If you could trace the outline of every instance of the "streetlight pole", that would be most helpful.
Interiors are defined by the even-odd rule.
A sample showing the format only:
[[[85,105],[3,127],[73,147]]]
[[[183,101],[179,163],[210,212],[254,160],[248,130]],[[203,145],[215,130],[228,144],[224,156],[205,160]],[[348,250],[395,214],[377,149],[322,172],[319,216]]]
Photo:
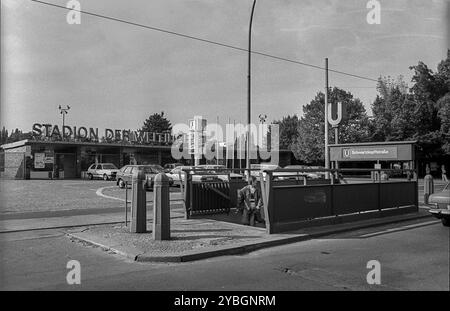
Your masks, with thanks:
[[[248,94],[247,99],[248,97],[247,108],[247,137],[246,142],[247,148],[246,167],[248,171],[248,177],[250,177],[250,135],[251,113],[251,42],[252,24],[254,11],[256,3],[256,0],[253,1],[253,2],[250,19],[249,27],[248,50]],[[248,180],[250,183],[250,178]]]
[[[64,134],[65,120],[65,116],[68,112],[68,111],[70,108],[71,107],[67,105],[66,108],[61,107],[61,105],[59,105],[60,114],[62,114],[62,132],[61,136],[63,141],[64,139]]]
[[[325,139],[325,169],[329,169],[329,163],[328,142],[328,58],[325,58],[325,98],[324,113],[325,119],[324,117],[325,123],[324,133]],[[326,171],[325,175],[328,180],[329,177],[329,173],[327,172]]]

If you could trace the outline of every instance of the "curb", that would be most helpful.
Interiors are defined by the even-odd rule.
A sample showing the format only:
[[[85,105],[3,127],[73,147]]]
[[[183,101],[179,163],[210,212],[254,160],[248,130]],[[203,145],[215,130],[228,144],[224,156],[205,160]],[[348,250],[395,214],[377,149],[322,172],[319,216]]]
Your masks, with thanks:
[[[111,251],[118,254],[122,256],[134,260],[132,261],[137,261],[138,255],[136,255],[128,253],[118,250],[114,248],[85,238],[81,238],[75,235],[70,233],[66,233],[67,236],[71,238],[80,242],[83,242],[100,248],[103,250],[107,251]]]
[[[277,246],[290,244],[309,240],[334,234],[337,234],[362,229],[415,220],[432,217],[432,215],[423,214],[421,215],[412,215],[408,217],[404,217],[387,221],[380,221],[376,223],[356,224],[345,228],[324,230],[313,233],[284,233],[289,235],[295,234],[295,236],[283,237],[274,237],[270,240],[253,243],[247,243],[235,246],[222,247],[217,249],[201,251],[197,250],[193,251],[189,251],[178,255],[157,256],[153,256],[142,254],[134,254],[119,250],[111,246],[106,245],[87,239],[79,237],[75,234],[67,233],[67,235],[79,241],[87,243],[118,254],[129,259],[139,262],[166,262],[177,263],[195,261],[220,256],[244,254],[261,249]]]

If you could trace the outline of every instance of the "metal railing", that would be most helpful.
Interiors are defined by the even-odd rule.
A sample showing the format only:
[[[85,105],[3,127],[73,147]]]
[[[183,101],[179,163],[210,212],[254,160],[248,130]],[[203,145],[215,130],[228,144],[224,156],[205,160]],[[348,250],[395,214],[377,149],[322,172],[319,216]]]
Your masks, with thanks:
[[[265,212],[268,220],[266,224],[268,232],[272,233],[276,230],[284,230],[282,222],[299,222],[310,219],[371,211],[378,211],[406,206],[418,208],[418,193],[417,172],[413,169],[282,169],[271,170],[250,169],[213,169],[215,170],[201,169],[185,169],[182,191],[187,219],[190,215],[227,212],[236,205],[237,191],[247,184],[246,176],[251,175],[256,176],[261,189]],[[195,182],[193,176],[198,175],[215,175],[225,173],[229,175],[235,172],[244,172],[242,180],[229,179],[218,182]],[[345,175],[355,172],[365,172],[370,174],[359,178],[346,179]],[[329,173],[329,179],[321,178],[310,178],[308,173]],[[405,174],[407,178],[390,179],[389,172],[400,172]]]

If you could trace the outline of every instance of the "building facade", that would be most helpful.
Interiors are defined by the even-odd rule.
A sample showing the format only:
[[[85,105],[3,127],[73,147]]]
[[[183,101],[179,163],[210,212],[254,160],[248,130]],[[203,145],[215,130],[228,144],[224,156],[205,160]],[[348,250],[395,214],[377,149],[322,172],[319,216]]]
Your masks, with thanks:
[[[80,178],[85,176],[85,172],[92,163],[113,163],[119,168],[127,164],[158,164],[163,165],[174,161],[171,155],[171,147],[168,145],[144,145],[119,143],[86,142],[68,141],[23,140],[13,143],[2,145],[4,166],[2,177],[8,178],[25,179],[59,178],[61,179]]]

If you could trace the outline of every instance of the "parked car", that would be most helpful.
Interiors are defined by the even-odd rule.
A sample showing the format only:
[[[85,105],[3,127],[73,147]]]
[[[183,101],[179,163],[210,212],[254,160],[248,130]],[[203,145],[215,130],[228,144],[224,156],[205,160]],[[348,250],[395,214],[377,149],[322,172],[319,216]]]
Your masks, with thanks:
[[[173,185],[176,186],[180,186],[181,184],[184,180],[184,174],[183,169],[190,169],[193,167],[187,166],[178,166],[174,168],[171,171],[165,175],[169,176],[173,181]]]
[[[216,175],[208,172],[194,173],[193,169],[203,169],[202,167],[188,166],[179,166],[175,168],[169,173],[166,175],[173,179],[174,183],[174,185],[178,186],[183,182],[185,177],[184,170],[189,170],[189,172],[192,176],[192,180],[195,182],[217,182],[222,180]]]
[[[213,174],[217,174],[217,176],[220,180],[225,181],[229,181],[229,179],[236,180],[241,180],[245,177],[243,175],[232,172],[227,173],[227,169],[226,166],[222,165],[199,165],[195,168],[201,169],[205,169],[208,173]]]
[[[154,164],[152,165],[126,165],[120,169],[120,170],[117,174],[116,180],[117,180],[116,184],[121,188],[125,187],[126,183],[131,184],[133,175],[136,171],[143,170],[146,177],[146,189],[153,189],[154,179],[156,175],[160,173],[164,173],[164,169],[160,165]],[[169,185],[172,186],[173,182],[172,178],[169,176]]]
[[[95,163],[88,168],[87,173],[87,177],[92,180],[92,179],[97,178],[101,178],[105,180],[114,180],[116,177],[116,175],[119,170],[114,164],[110,163],[99,163],[95,164]]]
[[[432,215],[441,220],[444,226],[450,226],[450,183],[448,183],[441,192],[436,193],[429,195],[429,203],[433,206],[428,210]]]
[[[296,173],[298,172],[287,173],[290,175],[297,175],[301,176],[306,177],[309,179],[319,179],[323,177],[319,172],[303,172],[299,171],[301,172]],[[302,165],[289,165],[284,168],[286,169],[291,169],[300,170],[305,169],[309,170],[314,168]]]
[[[164,170],[167,174],[168,173],[174,169],[175,168],[180,166],[184,166],[183,165],[182,163],[169,163],[164,165]]]
[[[266,163],[262,163],[258,164],[251,164],[250,167],[253,171],[250,171],[250,175],[259,178],[261,170],[263,173],[263,177],[265,181],[267,173],[267,171],[274,171],[281,168],[278,165]],[[285,175],[285,173],[279,172],[273,172],[273,178],[276,179],[281,180],[285,179],[285,177],[280,175]],[[247,171],[244,172],[245,176],[247,176]],[[260,171],[258,171],[254,170],[256,169]]]

